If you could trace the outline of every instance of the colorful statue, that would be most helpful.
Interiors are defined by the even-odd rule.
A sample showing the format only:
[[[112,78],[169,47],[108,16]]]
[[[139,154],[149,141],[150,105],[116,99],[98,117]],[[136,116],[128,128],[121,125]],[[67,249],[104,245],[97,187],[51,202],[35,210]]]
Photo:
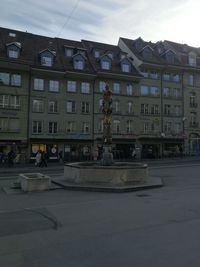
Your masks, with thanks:
[[[112,110],[112,93],[110,90],[108,84],[107,86],[106,84],[105,89],[103,92],[102,113],[104,114],[103,127],[103,141],[105,145],[111,144],[112,142],[111,128],[111,124],[112,116],[111,118]]]

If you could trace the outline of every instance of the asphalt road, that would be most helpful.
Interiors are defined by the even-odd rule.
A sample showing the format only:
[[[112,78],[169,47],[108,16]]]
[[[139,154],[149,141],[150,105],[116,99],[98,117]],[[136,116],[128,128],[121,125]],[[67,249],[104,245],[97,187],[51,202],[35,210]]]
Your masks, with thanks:
[[[173,163],[163,164],[152,164],[150,168],[150,176],[163,177],[164,187],[150,190],[126,193],[111,193],[89,192],[69,191],[60,189],[42,193],[30,193],[6,194],[0,190],[0,266],[5,267],[76,267],[119,267],[134,267],[200,267],[200,261],[199,253],[200,247],[200,166],[198,162],[179,163],[175,161]],[[62,169],[56,173],[62,175]]]

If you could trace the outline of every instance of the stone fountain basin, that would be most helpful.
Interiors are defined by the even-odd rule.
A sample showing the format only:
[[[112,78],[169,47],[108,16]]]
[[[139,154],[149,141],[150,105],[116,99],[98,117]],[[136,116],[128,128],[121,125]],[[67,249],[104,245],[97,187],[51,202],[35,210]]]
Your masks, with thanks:
[[[77,162],[75,163],[71,163],[65,164],[64,169],[64,174],[65,180],[69,183],[83,185],[103,185],[118,186],[122,186],[138,184],[142,184],[146,183],[148,176],[148,167],[146,164],[136,163],[131,163],[117,162],[110,166],[103,166],[99,163]]]
[[[50,189],[51,181],[50,177],[46,175],[39,173],[21,173],[23,174],[19,174],[19,178],[21,185],[21,189],[26,192],[39,191],[43,191],[48,190]]]

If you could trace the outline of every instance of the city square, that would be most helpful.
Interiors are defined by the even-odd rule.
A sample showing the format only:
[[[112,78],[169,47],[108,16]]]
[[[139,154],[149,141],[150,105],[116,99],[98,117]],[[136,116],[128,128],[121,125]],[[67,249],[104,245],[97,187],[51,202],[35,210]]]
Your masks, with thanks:
[[[191,158],[187,159],[152,161],[148,162],[150,176],[159,177],[163,180],[164,186],[159,188],[125,193],[120,193],[64,190],[60,188],[44,192],[27,193],[11,191],[4,192],[4,188],[12,182],[17,173],[23,170],[31,172],[35,166],[16,167],[12,169],[1,169],[0,214],[0,261],[2,266],[7,267],[14,266],[18,267],[33,266],[43,267],[64,266],[87,266],[138,266],[142,267],[151,266],[199,266],[200,262],[199,256],[200,232],[200,216],[199,209],[200,205],[199,192],[200,188],[199,173],[200,169],[199,158]],[[57,179],[63,175],[63,165],[54,165],[40,171]]]

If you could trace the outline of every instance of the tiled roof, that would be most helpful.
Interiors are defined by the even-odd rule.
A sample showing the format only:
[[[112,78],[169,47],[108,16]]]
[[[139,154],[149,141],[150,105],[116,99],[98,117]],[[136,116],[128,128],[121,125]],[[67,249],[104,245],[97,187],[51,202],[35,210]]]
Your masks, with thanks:
[[[125,75],[129,75],[140,76],[140,75],[136,69],[134,68],[136,67],[131,66],[131,72],[122,72],[121,67],[121,59],[120,55],[123,54],[124,54],[118,46],[102,43],[91,41],[86,40],[82,40],[82,42],[84,46],[87,50],[89,59],[94,68],[97,72],[103,72],[119,74]],[[100,60],[101,57],[105,55],[108,55],[109,58],[109,53],[112,53],[111,64],[111,68],[108,70],[103,70],[101,69]],[[94,51],[97,50],[100,52],[100,58],[96,58],[94,56]]]

